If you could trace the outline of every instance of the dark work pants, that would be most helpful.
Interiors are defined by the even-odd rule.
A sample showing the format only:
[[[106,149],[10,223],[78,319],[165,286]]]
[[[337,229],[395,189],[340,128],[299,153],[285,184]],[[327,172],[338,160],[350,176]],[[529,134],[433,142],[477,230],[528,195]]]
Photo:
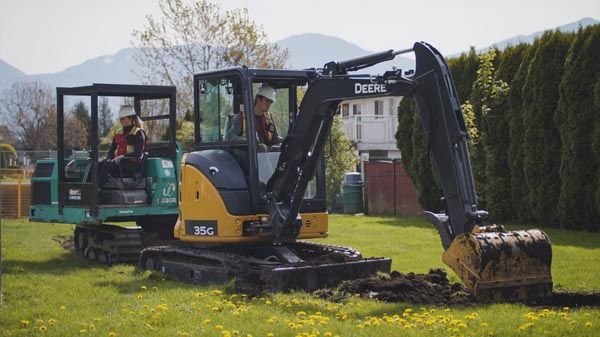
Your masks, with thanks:
[[[137,160],[131,160],[126,158],[122,158],[117,166],[112,160],[106,159],[100,163],[99,174],[99,187],[101,188],[107,183],[109,176],[114,177],[132,177],[136,173],[141,171],[141,163]]]

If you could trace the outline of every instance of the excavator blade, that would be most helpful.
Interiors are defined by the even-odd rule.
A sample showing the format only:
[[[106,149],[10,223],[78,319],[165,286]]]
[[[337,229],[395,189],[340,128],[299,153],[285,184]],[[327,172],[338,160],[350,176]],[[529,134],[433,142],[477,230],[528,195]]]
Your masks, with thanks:
[[[462,280],[466,287],[481,301],[487,302],[504,301],[514,301],[527,302],[552,295],[551,261],[552,257],[551,244],[548,237],[543,231],[536,229],[522,231],[469,233],[457,236],[443,254],[442,259]]]

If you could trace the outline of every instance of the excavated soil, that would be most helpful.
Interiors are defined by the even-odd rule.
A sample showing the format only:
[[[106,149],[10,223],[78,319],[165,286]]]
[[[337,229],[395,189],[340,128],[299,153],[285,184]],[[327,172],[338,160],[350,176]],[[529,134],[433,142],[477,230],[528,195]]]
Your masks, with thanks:
[[[395,271],[390,274],[343,282],[336,289],[321,290],[314,293],[318,296],[333,301],[343,301],[352,295],[357,294],[364,298],[375,299],[387,302],[405,302],[417,304],[440,305],[471,305],[476,303],[475,299],[466,290],[460,283],[449,283],[446,272],[441,269],[434,269],[426,274],[417,274],[411,273],[403,274]]]

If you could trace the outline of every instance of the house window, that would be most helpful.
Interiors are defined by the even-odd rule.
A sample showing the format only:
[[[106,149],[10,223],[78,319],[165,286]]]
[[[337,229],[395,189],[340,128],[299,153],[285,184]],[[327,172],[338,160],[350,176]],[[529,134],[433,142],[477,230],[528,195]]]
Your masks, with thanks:
[[[374,113],[376,117],[374,118],[382,118],[383,114],[383,101],[381,100],[375,100],[374,103]]]
[[[353,104],[353,115],[361,115],[361,105],[359,104]]]
[[[348,117],[349,115],[349,105],[348,103],[344,103],[342,106],[342,117]]]

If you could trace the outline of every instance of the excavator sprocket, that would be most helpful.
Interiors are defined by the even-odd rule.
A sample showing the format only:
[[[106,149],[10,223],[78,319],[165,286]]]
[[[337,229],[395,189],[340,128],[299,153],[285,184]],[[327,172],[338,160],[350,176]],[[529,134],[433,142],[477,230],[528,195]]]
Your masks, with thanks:
[[[526,302],[551,296],[552,292],[551,263],[552,257],[551,244],[549,238],[543,231],[536,229],[518,231],[467,233],[457,236],[443,254],[442,259],[462,280],[465,286],[482,302],[515,301]]]

